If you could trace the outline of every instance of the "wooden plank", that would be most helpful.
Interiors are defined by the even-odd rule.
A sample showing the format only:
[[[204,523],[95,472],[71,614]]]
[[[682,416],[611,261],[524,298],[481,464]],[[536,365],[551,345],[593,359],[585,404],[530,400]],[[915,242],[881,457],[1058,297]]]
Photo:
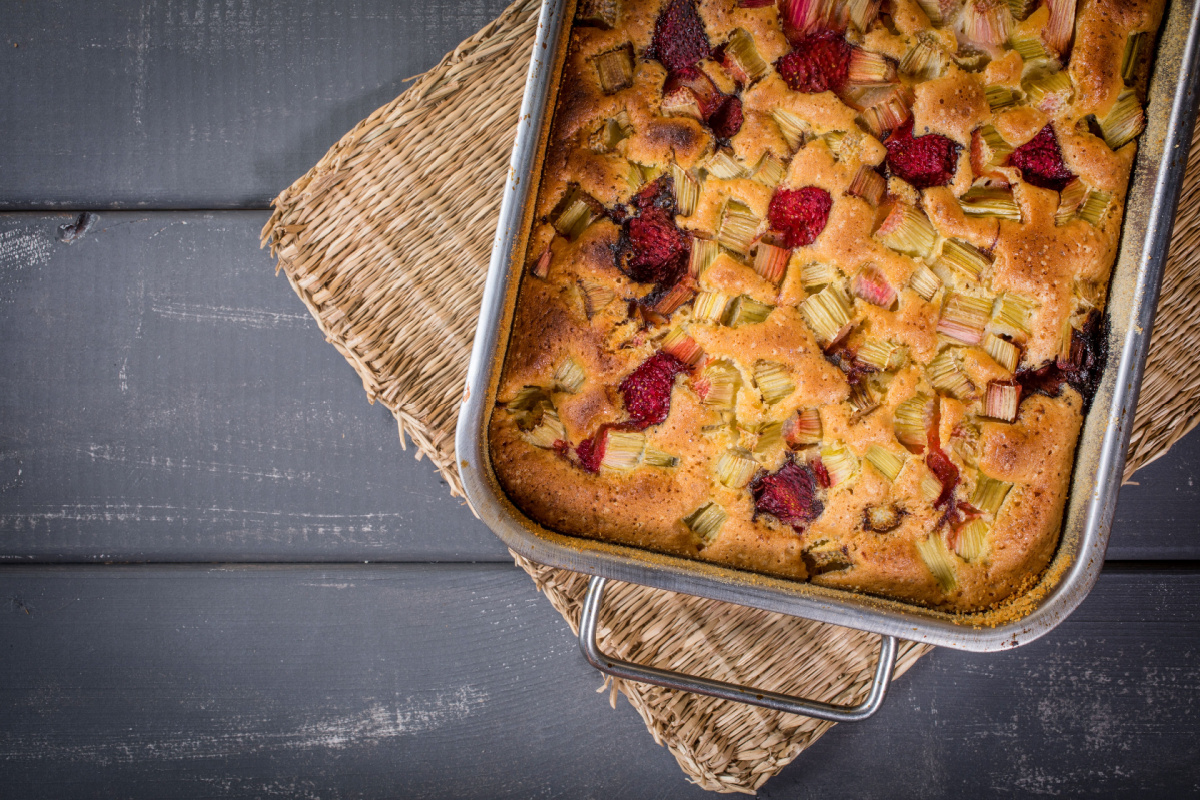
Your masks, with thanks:
[[[8,795],[25,798],[71,796],[321,796],[500,798],[553,797],[700,797],[623,701],[614,713],[594,691],[601,679],[583,662],[565,625],[524,576],[509,566],[336,566],[332,567],[12,567],[0,569],[0,593],[8,602],[0,621],[0,694],[0,769]],[[1109,570],[1079,610],[1046,638],[1007,654],[977,655],[938,650],[899,681],[875,719],[838,727],[767,786],[761,797],[823,796],[881,798],[1018,794],[1191,794],[1200,778],[1200,573],[1194,570]]]
[[[354,372],[324,338],[257,241],[264,211],[213,214],[101,214],[93,227],[71,246],[56,240],[58,227],[72,218],[52,215],[0,214],[0,418],[0,552],[5,560],[509,560],[505,548],[449,491],[430,464],[400,449],[395,422],[384,408],[368,404]]]
[[[345,132],[405,89],[404,80],[434,66],[444,54],[499,15],[507,0],[427,0],[397,3],[384,0],[273,2],[129,2],[102,0],[87,4],[5,3],[0,38],[0,95],[5,101],[0,119],[0,208],[259,208],[312,166]]]
[[[1193,432],[1176,444],[1167,454],[1139,470],[1132,478],[1133,483],[1121,487],[1107,558],[1123,560],[1197,559],[1200,555],[1200,434]]]
[[[318,330],[256,240],[263,212],[103,212],[83,237],[69,245],[58,240],[58,228],[74,219],[66,215],[0,213],[0,373],[6,377],[0,397],[0,556],[10,560],[304,561],[309,560],[507,560],[503,546],[448,493],[430,466],[399,450],[394,423],[384,409],[365,404],[359,381]],[[1113,559],[1200,558],[1194,508],[1200,505],[1200,436],[1190,436],[1123,490],[1109,555]]]

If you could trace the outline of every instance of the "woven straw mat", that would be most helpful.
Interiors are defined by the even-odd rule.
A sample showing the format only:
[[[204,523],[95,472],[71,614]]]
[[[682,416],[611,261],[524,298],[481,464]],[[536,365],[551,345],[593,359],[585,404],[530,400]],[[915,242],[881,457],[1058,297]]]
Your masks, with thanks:
[[[339,141],[314,168],[279,195],[262,238],[328,339],[357,370],[370,401],[382,401],[417,447],[417,457],[429,456],[457,496],[463,492],[455,466],[454,428],[539,8],[538,0],[518,0],[497,19],[462,44],[391,103],[377,110]],[[622,657],[833,702],[858,702],[864,695],[878,649],[878,637],[843,628],[642,587],[618,584],[612,588],[599,634],[604,648]],[[623,692],[641,715],[655,741],[669,748],[692,781],[712,791],[752,793],[830,728],[831,723],[619,680],[610,680],[610,701]],[[1200,320],[1190,310],[1190,300],[1200,294],[1200,213],[1180,216],[1163,287],[1161,308],[1130,446],[1127,474],[1162,454],[1198,420],[1200,366],[1193,343],[1200,337]],[[518,560],[576,631],[587,577]],[[1200,208],[1200,171],[1188,171],[1181,208]],[[896,672],[901,675],[930,648],[904,642]],[[1200,146],[1193,144],[1191,162],[1200,162]]]

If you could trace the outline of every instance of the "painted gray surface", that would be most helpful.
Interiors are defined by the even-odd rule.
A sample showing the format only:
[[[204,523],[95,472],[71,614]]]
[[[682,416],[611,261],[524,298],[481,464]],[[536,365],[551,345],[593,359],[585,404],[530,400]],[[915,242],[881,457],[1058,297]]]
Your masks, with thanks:
[[[417,3],[363,0],[268,3],[245,0],[107,0],[89,3],[8,1],[0,5],[0,80],[0,208],[260,208],[319,159],[349,128],[405,89],[405,80],[435,65],[445,53],[496,17],[507,4],[504,0],[427,0]]]
[[[333,567],[13,567],[0,569],[0,710],[0,776],[10,797],[72,796],[507,797],[699,797],[624,700],[614,713],[596,692],[600,677],[583,662],[565,624],[516,569],[499,565],[387,566]],[[763,797],[918,798],[940,796],[1151,794],[1174,798],[1200,789],[1200,741],[1193,735],[1200,706],[1200,574],[1194,571],[1109,570],[1077,613],[1050,636],[1014,652],[984,656],[938,650],[898,682],[879,715],[865,723],[840,726],[766,787]]]
[[[262,3],[183,0],[0,3],[0,209],[94,209],[98,223],[69,247],[56,238],[67,216],[0,214],[0,560],[502,561],[499,542],[454,501],[429,465],[401,451],[388,412],[367,404],[352,371],[326,343],[256,241],[265,213],[110,213],[111,209],[262,208],[351,127],[503,9],[504,0],[462,0]],[[503,565],[54,567],[25,564],[0,569],[0,797],[700,797],[626,703],[611,712],[562,621],[517,570]],[[939,651],[899,682],[878,717],[859,726],[840,726],[767,786],[761,796],[881,798],[1034,795],[1182,795],[1199,793],[1200,573],[1191,568],[1110,566],[1082,608],[1050,637],[1013,653],[984,656]],[[1198,560],[1200,436],[1192,435],[1122,491],[1109,558]]]
[[[122,560],[505,560],[505,548],[456,500],[429,463],[401,450],[395,422],[382,406],[370,406],[353,371],[326,341],[283,277],[275,275],[268,255],[257,247],[265,212],[143,214],[105,213],[70,246],[57,241],[58,227],[72,218],[58,215],[0,214],[0,425],[0,557],[8,561],[29,559]]]
[[[257,240],[266,212],[100,212],[86,232],[69,245],[59,241],[59,227],[74,221],[73,215],[25,213],[0,214],[0,391],[0,558],[7,560],[224,561],[507,560],[497,539],[460,504],[447,500],[447,488],[429,464],[400,449],[394,423],[382,406],[369,406],[354,373],[321,334]],[[1200,500],[1200,437],[1188,437],[1123,490],[1109,555],[1113,559],[1200,558],[1196,508]]]
[[[1167,454],[1139,470],[1132,478],[1133,483],[1121,487],[1107,558],[1111,560],[1174,559],[1200,559],[1200,433],[1192,432],[1175,445]]]

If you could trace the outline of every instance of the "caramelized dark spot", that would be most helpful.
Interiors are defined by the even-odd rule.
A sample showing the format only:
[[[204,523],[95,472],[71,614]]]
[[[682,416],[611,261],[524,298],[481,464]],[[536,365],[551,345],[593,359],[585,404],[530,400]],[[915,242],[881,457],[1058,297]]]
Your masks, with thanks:
[[[810,575],[819,575],[831,572],[844,570],[852,567],[853,563],[849,556],[847,546],[835,549],[809,549],[802,551],[802,558]]]
[[[650,144],[680,152],[689,152],[698,147],[704,134],[696,121],[683,118],[656,119],[651,125],[647,126],[646,139]]]
[[[827,361],[842,370],[848,383],[853,387],[859,385],[870,375],[878,371],[875,367],[857,359],[855,350],[846,347],[844,343],[838,342],[827,348],[824,355]]]
[[[870,506],[864,509],[863,514],[862,526],[864,530],[872,531],[878,533],[887,533],[898,527],[907,513],[904,509],[889,504]]]
[[[1083,414],[1089,409],[1107,362],[1109,323],[1107,317],[1094,310],[1089,313],[1080,329],[1072,331],[1071,351],[1068,359],[1051,361],[1035,369],[1029,368],[1018,371],[1014,377],[1021,386],[1023,396],[1035,393],[1050,397],[1059,397],[1064,384],[1071,385],[1083,398]]]

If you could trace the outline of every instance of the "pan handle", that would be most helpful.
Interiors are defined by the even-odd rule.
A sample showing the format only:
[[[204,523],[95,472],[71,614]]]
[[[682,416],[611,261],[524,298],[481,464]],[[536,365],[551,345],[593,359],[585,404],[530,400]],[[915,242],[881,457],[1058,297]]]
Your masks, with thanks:
[[[882,704],[894,670],[897,653],[897,637],[888,635],[882,636],[880,655],[869,692],[863,702],[854,706],[838,705],[760,690],[729,683],[633,663],[607,655],[600,650],[597,638],[597,625],[607,579],[599,576],[592,576],[583,604],[579,628],[579,643],[585,657],[598,670],[620,678],[767,708],[773,710],[807,716],[834,722],[851,722],[864,720],[874,714]]]

